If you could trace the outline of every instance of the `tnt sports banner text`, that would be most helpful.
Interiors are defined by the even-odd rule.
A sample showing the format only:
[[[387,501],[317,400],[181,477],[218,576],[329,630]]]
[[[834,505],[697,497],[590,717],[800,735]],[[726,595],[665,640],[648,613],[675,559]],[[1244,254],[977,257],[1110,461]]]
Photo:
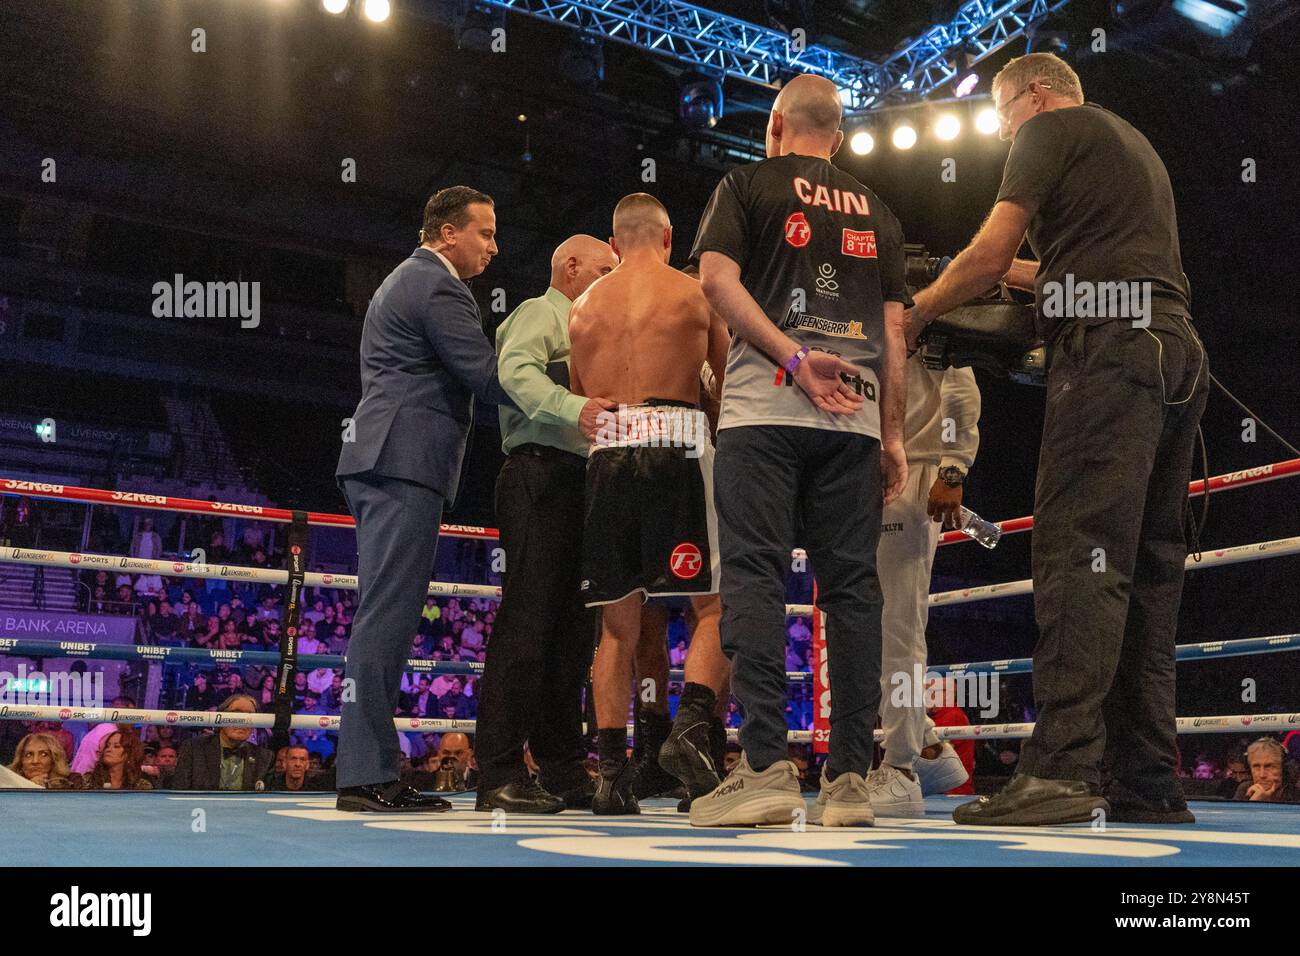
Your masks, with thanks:
[[[78,642],[95,642],[125,644],[134,644],[136,618],[129,616],[106,616],[47,611],[0,609],[0,654],[4,651],[3,641],[19,639],[36,639]]]

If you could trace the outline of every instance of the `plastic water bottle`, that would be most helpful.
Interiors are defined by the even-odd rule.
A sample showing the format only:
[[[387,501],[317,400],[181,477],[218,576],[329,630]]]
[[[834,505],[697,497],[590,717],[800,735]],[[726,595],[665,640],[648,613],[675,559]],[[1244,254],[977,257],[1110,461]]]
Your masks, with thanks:
[[[961,510],[961,525],[960,530],[986,548],[993,549],[997,544],[1001,535],[1001,529],[991,522],[987,521],[969,509],[963,506]]]

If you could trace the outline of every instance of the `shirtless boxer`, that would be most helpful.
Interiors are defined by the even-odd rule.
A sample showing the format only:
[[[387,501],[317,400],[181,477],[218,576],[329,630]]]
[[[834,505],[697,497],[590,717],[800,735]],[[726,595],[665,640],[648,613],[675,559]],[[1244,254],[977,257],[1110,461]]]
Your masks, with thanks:
[[[665,208],[654,197],[639,193],[625,197],[616,207],[610,243],[622,262],[575,301],[570,313],[570,388],[576,395],[602,395],[621,406],[599,430],[588,461],[583,546],[583,591],[587,605],[602,607],[602,634],[593,669],[601,779],[592,806],[596,814],[637,814],[635,765],[627,759],[627,731],[633,663],[641,628],[641,607],[648,596],[691,595],[702,619],[717,602],[719,555],[712,506],[712,444],[698,408],[701,369],[707,358],[715,371],[724,368],[729,341],[725,325],[710,311],[698,282],[668,266],[673,231]]]

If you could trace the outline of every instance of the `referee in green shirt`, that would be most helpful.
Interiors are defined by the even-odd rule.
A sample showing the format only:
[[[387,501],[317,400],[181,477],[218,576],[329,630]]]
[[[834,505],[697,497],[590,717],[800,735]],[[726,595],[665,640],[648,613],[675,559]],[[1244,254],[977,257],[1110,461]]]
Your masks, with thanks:
[[[500,383],[520,410],[502,408],[500,420],[506,461],[497,480],[495,506],[505,557],[503,597],[487,652],[479,692],[476,757],[481,775],[475,809],[525,813],[555,813],[569,807],[589,806],[594,788],[584,768],[581,696],[593,655],[594,627],[579,594],[586,457],[602,411],[614,407],[609,401],[579,397],[568,391],[569,310],[573,300],[618,263],[608,243],[580,234],[561,243],[552,257],[550,286],[542,296],[524,301],[496,331]],[[540,768],[540,781],[531,782],[522,757],[525,741]]]

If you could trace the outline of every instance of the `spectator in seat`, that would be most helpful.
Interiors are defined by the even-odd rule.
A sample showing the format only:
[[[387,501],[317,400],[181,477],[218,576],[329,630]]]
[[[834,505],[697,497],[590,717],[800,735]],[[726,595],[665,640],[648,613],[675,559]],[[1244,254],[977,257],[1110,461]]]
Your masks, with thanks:
[[[271,674],[267,674],[262,680],[257,694],[258,710],[268,710],[273,707],[276,695],[276,682],[275,677]]]
[[[131,730],[131,725],[126,723],[101,723],[87,731],[80,741],[71,765],[72,773],[87,774],[97,762],[104,741],[108,735],[117,730]],[[110,708],[115,709],[134,709],[136,705],[134,700],[125,696],[118,696],[111,701]]]
[[[182,745],[174,772],[167,785],[173,790],[255,790],[264,785],[273,765],[274,755],[270,750],[250,744],[253,728],[223,723],[214,734],[193,738]],[[257,712],[256,701],[245,693],[228,696],[218,707],[218,714],[252,714]]]
[[[308,688],[320,700],[333,685],[335,673],[331,668],[323,667],[313,670],[308,676]]]
[[[1244,801],[1282,803],[1300,803],[1300,787],[1294,767],[1286,758],[1286,753],[1280,742],[1273,738],[1263,737],[1250,744],[1246,753],[1251,779],[1240,784],[1234,796],[1235,800]]]
[[[150,621],[154,637],[159,643],[179,639],[180,621],[174,612],[170,602],[165,600],[160,603],[158,614]]]
[[[325,616],[324,611],[324,600],[316,600],[308,610],[303,613],[302,617],[304,621],[310,621],[314,624],[323,620]]]
[[[1248,784],[1253,780],[1246,758],[1241,756],[1229,758],[1226,766],[1224,779],[1217,791],[1217,795],[1224,799],[1230,800],[1235,798],[1238,788],[1244,783]]]
[[[231,550],[226,547],[224,535],[221,531],[215,531],[208,540],[206,555],[206,563],[211,564],[228,564],[231,556]]]
[[[458,693],[449,693],[438,700],[439,713],[444,719],[453,720],[467,720],[471,718],[469,699]]]
[[[80,776],[72,774],[64,748],[52,734],[39,732],[26,735],[18,744],[14,758],[8,768],[31,782],[50,789],[79,789]]]
[[[133,608],[133,593],[130,585],[120,585],[117,590],[115,604],[111,612],[118,615],[129,615],[134,613]]]
[[[442,611],[434,596],[427,596],[425,606],[422,610],[422,620],[425,624],[420,629],[426,633],[435,633],[439,625],[442,615]]]
[[[144,756],[143,744],[133,728],[115,730],[104,739],[95,765],[82,777],[81,790],[111,789],[116,790],[150,790],[154,787],[143,770]]]
[[[297,710],[304,706],[304,700],[306,695],[310,689],[307,680],[307,674],[301,671],[297,671],[294,676],[294,686],[292,691],[294,700],[294,709]]]
[[[336,624],[332,629],[328,644],[328,653],[339,655],[345,654],[348,644],[348,632],[346,626],[342,624]]]
[[[207,617],[205,626],[201,631],[196,633],[193,640],[194,645],[201,648],[213,648],[219,646],[222,626],[219,617],[213,615]]]
[[[319,791],[333,788],[332,784],[328,789],[320,783],[320,775],[310,773],[310,753],[307,748],[299,745],[292,745],[283,749],[283,770],[273,771],[268,777],[267,790],[290,792],[299,791]]]
[[[341,707],[343,691],[343,676],[341,671],[333,670],[330,685],[323,693],[321,700],[322,704],[330,713],[337,713]]]
[[[298,654],[316,654],[325,652],[325,648],[317,638],[314,624],[305,621],[298,643]]]
[[[176,747],[170,744],[162,744],[156,749],[153,765],[158,771],[160,777],[166,777],[174,772],[178,758],[178,751]]]
[[[670,666],[674,668],[680,668],[684,667],[688,650],[688,646],[686,640],[678,640],[676,644],[670,652]]]
[[[215,688],[210,686],[210,675],[206,672],[199,672],[194,675],[193,682],[185,697],[185,708],[192,711],[205,711],[213,709],[220,699],[219,693]]]

